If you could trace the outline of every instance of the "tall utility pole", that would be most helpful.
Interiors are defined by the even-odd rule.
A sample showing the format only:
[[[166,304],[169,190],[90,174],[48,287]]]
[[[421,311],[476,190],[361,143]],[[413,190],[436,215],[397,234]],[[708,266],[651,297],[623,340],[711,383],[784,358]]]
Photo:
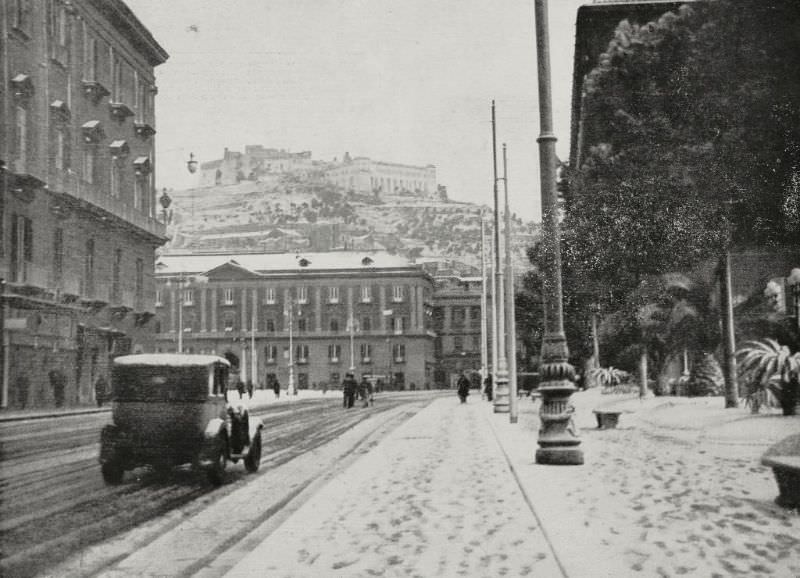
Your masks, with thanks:
[[[351,310],[350,316],[348,322],[348,326],[350,341],[349,345],[350,347],[350,363],[349,370],[354,373],[355,369],[354,341],[355,321]]]
[[[540,118],[540,135],[537,139],[540,155],[540,179],[543,229],[546,253],[545,312],[545,329],[542,342],[540,370],[542,402],[540,413],[541,424],[536,455],[537,464],[570,465],[583,465],[584,459],[572,417],[574,410],[569,398],[577,389],[574,384],[575,372],[568,360],[569,354],[563,327],[563,318],[560,237],[557,206],[555,136],[553,130],[550,88],[550,66],[547,0],[535,0],[535,19],[538,71],[538,83]]]
[[[493,294],[493,307],[497,323],[497,362],[494,401],[494,413],[509,413],[508,373],[505,352],[505,321],[503,287],[503,270],[501,265],[500,234],[500,214],[497,165],[496,136],[495,104],[492,100],[492,133],[494,210],[494,252],[493,267],[495,280]]]
[[[508,192],[507,165],[507,148],[504,142],[503,147],[503,172],[504,194],[505,260],[505,292],[507,340],[506,344],[509,373],[509,399],[510,423],[517,423],[518,418],[517,378],[516,361],[516,331],[514,309],[514,291],[511,255],[512,250],[511,239],[511,223]]]
[[[178,324],[177,347],[177,353],[183,353],[183,281],[183,273],[180,273],[178,281],[178,286],[177,290],[178,296],[177,302],[178,308]]]
[[[485,224],[483,211],[481,211],[481,309],[481,381],[480,388],[483,389],[483,385],[489,373],[488,364],[488,338],[487,331],[488,327],[487,318],[487,299],[486,276],[485,251]]]
[[[251,365],[250,378],[255,388],[257,381],[257,357],[255,343],[256,321],[256,303],[254,299],[253,306],[253,310],[251,318],[251,333],[250,338],[251,360]]]
[[[289,350],[288,373],[287,396],[292,394],[294,390],[294,362],[293,339],[293,298],[289,294],[287,305],[288,326],[289,332]]]

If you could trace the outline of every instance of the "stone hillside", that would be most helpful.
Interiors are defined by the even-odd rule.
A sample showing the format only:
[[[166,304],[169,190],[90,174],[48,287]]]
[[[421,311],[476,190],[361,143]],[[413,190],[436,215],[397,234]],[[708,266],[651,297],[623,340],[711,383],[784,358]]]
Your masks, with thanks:
[[[480,213],[485,212],[487,220],[487,243],[491,238],[491,208],[468,203],[416,197],[412,194],[372,197],[350,194],[324,180],[321,174],[304,176],[284,174],[261,177],[256,181],[245,181],[232,185],[168,191],[172,200],[169,233],[173,240],[162,249],[166,252],[188,251],[207,252],[229,250],[243,251],[254,250],[281,251],[347,249],[395,251],[417,257],[441,257],[457,259],[478,266],[480,251]],[[515,263],[525,267],[524,248],[532,242],[538,233],[538,226],[515,218],[513,222]]]

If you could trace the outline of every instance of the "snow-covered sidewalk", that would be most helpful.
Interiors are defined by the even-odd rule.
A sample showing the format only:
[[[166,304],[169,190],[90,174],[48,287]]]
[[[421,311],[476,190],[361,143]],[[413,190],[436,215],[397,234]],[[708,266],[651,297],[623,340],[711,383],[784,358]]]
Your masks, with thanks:
[[[518,424],[510,424],[508,414],[493,414],[492,405],[473,396],[465,406],[454,397],[439,399],[395,431],[313,497],[234,568],[228,576],[522,576],[598,578],[624,576],[800,576],[800,514],[773,504],[778,492],[771,470],[759,464],[759,457],[770,444],[798,430],[800,419],[771,415],[750,415],[746,409],[724,410],[721,398],[686,399],[601,396],[597,390],[573,395],[585,459],[583,466],[543,466],[535,463],[541,402],[521,399]],[[610,404],[627,409],[617,429],[598,431],[592,409]]]
[[[468,404],[460,404],[455,395],[439,399],[401,426],[357,462],[315,495],[230,572],[227,576],[447,576],[561,576],[561,570],[508,465],[489,423],[490,406],[473,396]]]
[[[572,396],[585,459],[584,466],[541,466],[535,464],[539,401],[521,400],[519,424],[510,425],[506,416],[494,415],[490,421],[526,491],[530,493],[535,510],[569,576],[598,578],[624,576],[800,576],[800,514],[773,504],[778,490],[771,470],[759,464],[760,455],[773,443],[799,430],[800,418],[775,415],[750,415],[746,408],[725,410],[722,398],[624,398],[592,390]],[[598,430],[592,409],[611,405],[630,411],[621,416],[619,429]]]

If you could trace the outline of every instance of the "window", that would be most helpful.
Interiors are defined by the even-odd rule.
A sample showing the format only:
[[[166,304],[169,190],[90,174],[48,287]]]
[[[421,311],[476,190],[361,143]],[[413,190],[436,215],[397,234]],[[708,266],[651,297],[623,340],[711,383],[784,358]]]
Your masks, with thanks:
[[[26,282],[29,280],[30,270],[33,259],[33,237],[32,220],[24,216],[18,215],[12,216],[12,237],[11,256],[12,280],[19,282]]]
[[[83,293],[89,297],[94,297],[94,279],[95,257],[95,244],[93,239],[88,239],[85,246],[84,267],[84,278],[83,276],[84,288]]]
[[[362,331],[371,331],[371,317],[367,316],[362,317],[361,326]]]
[[[372,300],[372,286],[361,286],[360,297],[362,303],[370,303]]]
[[[62,170],[67,168],[66,159],[67,138],[66,137],[64,128],[60,127],[56,129],[54,162],[56,170]]]
[[[336,344],[332,344],[328,346],[328,355],[330,363],[338,363],[341,357],[341,345]]]
[[[83,157],[83,179],[90,184],[94,182],[97,148],[95,145],[89,145],[85,147]]]
[[[266,295],[265,302],[268,304],[275,304],[276,302],[276,295],[275,288],[271,287],[267,287],[269,288],[266,288]]]
[[[226,305],[233,305],[234,303],[234,289],[230,288],[225,288],[223,296],[225,306]]]
[[[339,303],[339,287],[328,287],[328,303]]]
[[[303,318],[301,318],[297,320],[297,326],[298,332],[305,332],[307,329],[307,320]]]
[[[272,318],[267,318],[265,321],[265,328],[266,332],[270,333],[274,333],[276,331],[275,324],[275,320]]]
[[[392,302],[400,302],[404,301],[405,291],[405,286],[401,285],[395,285],[393,287]]]
[[[277,353],[277,346],[268,344],[264,348],[264,352],[265,362],[271,364],[276,363]]]
[[[63,278],[63,259],[64,255],[63,238],[63,229],[59,228],[54,229],[53,250],[53,267],[54,281],[56,286],[60,286]]]
[[[28,33],[30,24],[30,10],[31,2],[28,0],[10,0],[9,14],[11,26],[17,30]]]
[[[329,322],[330,331],[333,332],[338,332],[339,330],[339,320],[335,318],[331,318]]]
[[[453,348],[455,352],[462,352],[464,349],[464,340],[463,336],[454,336],[453,341]]]
[[[96,81],[98,59],[96,38],[91,37],[85,30],[84,43],[83,78],[83,80],[90,81]]]
[[[120,197],[120,171],[121,169],[118,160],[112,159],[110,166],[110,192],[112,197]]]
[[[308,363],[308,345],[295,345],[295,362],[299,364],[304,364]]]
[[[187,289],[183,291],[182,300],[184,306],[193,306],[193,301],[194,291],[191,289]]]
[[[27,109],[22,106],[17,106],[15,115],[16,119],[16,156],[14,170],[17,173],[27,173]]]
[[[308,292],[306,286],[297,287],[297,303],[304,304],[308,303]]]
[[[162,291],[160,290],[156,290],[155,295],[155,306],[158,307],[163,306],[163,298]]]
[[[144,200],[149,197],[149,181],[147,176],[138,176],[134,181],[134,200],[133,198],[134,208],[141,211],[144,207]]]
[[[360,355],[362,363],[370,363],[372,356],[372,348],[371,344],[367,343],[360,344]]]
[[[135,298],[135,307],[140,310],[143,309],[144,291],[144,260],[140,258],[136,259]]]
[[[61,64],[65,65],[69,64],[69,49],[70,27],[69,17],[65,6],[57,6],[52,2],[48,2],[47,8],[48,12],[47,16],[48,20],[48,36],[51,40],[50,45],[50,56]]]
[[[393,344],[392,350],[393,352],[393,361],[396,363],[401,363],[405,362],[405,344]]]
[[[395,334],[400,334],[404,332],[406,328],[406,317],[393,317],[392,320],[393,330]]]
[[[112,265],[112,267],[111,301],[115,303],[119,302],[121,290],[120,285],[120,280],[122,257],[122,253],[121,249],[116,249],[114,253],[114,259]]]
[[[471,348],[469,348],[473,351],[477,351],[480,350],[480,335],[472,335],[471,340]]]
[[[232,332],[234,329],[234,315],[230,313],[226,313],[223,318],[224,328],[224,332]]]
[[[466,313],[464,307],[452,307],[452,325],[456,327],[463,327],[465,323]]]

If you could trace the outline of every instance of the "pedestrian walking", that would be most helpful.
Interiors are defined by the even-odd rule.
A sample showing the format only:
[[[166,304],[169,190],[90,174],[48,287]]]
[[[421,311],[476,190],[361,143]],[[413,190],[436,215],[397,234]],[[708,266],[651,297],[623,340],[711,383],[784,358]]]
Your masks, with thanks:
[[[245,391],[245,385],[241,378],[237,378],[236,388],[240,399],[242,399]]]
[[[486,376],[483,383],[484,385],[484,392],[487,400],[491,402],[493,399],[493,394],[492,379],[491,374]]]
[[[343,381],[343,404],[344,408],[348,409],[353,407],[358,386],[353,373],[348,372]]]
[[[246,388],[248,395],[248,399],[252,399],[253,395],[254,387],[252,380],[248,380],[247,385],[246,383]]]
[[[370,383],[364,375],[361,380],[358,387],[358,394],[359,398],[363,403],[363,407],[367,408],[370,404],[371,391],[371,387]]]
[[[276,399],[280,398],[280,386],[279,381],[274,376],[272,379],[272,388]]]
[[[471,386],[471,384],[469,380],[463,372],[462,372],[457,382],[457,393],[462,403],[466,403],[467,398],[469,394],[469,390]]]
[[[108,394],[107,390],[108,388],[107,382],[104,375],[100,375],[96,381],[94,386],[95,390],[95,394],[97,406],[100,407],[102,406]]]

